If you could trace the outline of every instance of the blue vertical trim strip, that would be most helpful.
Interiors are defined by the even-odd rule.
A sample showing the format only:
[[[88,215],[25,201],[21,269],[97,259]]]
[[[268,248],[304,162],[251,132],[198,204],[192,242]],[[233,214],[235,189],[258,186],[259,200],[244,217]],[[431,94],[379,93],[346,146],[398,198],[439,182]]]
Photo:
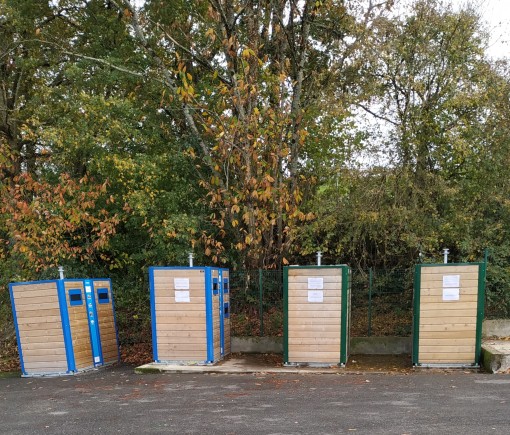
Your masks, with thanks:
[[[221,269],[218,270],[219,292],[219,309],[220,331],[220,355],[222,359],[225,354],[225,347],[224,326],[224,306],[223,299],[224,301],[223,292],[223,285],[224,287],[222,271]]]
[[[67,301],[65,289],[65,280],[57,280],[57,293],[59,304],[64,341],[67,361],[68,368],[68,372],[77,372],[74,353],[74,349],[72,339],[72,333],[70,325],[69,314],[67,305]]]
[[[117,362],[120,362],[119,338],[117,323],[116,318],[116,314],[115,310],[114,299],[113,288],[111,279],[106,279],[109,283],[110,295],[111,301],[111,305],[113,316],[114,325],[116,337],[117,349]]]
[[[213,292],[212,287],[212,271],[210,267],[205,267],[205,294],[206,304],[205,308],[206,312],[206,324],[207,346],[207,362],[211,363],[214,362],[214,347],[213,324],[213,309],[212,296]]]
[[[11,302],[11,306],[12,310],[15,329],[20,363],[21,370],[23,375],[27,375],[24,366],[24,362],[22,348],[20,339],[20,335],[17,318],[13,288],[16,284],[10,283],[9,286],[9,290]]]
[[[150,299],[151,318],[152,338],[153,358],[155,362],[159,362],[158,353],[157,327],[156,322],[155,292],[154,273],[154,267],[149,267],[149,277]]]
[[[83,281],[85,293],[87,313],[91,343],[93,363],[94,366],[101,365],[102,359],[100,352],[98,332],[97,314],[95,305],[94,290],[92,280],[88,279]]]
[[[104,365],[104,361],[102,348],[102,344],[101,333],[99,323],[99,315],[97,310],[97,306],[99,298],[96,299],[97,291],[95,284],[98,280],[96,279],[91,279],[92,287],[93,291],[94,305],[94,312],[96,319],[96,334],[98,342],[98,346],[97,350],[100,358],[100,362],[96,364],[100,365]],[[103,281],[103,279],[100,280]]]

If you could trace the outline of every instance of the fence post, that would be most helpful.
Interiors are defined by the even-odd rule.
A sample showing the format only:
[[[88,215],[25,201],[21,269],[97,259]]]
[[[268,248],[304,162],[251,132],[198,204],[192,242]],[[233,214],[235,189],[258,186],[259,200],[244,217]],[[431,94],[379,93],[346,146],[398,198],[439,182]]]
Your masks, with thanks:
[[[368,335],[370,338],[371,334],[371,328],[372,308],[372,297],[373,277],[373,272],[372,268],[369,268],[369,298],[368,303],[369,301],[368,308]]]
[[[260,336],[264,335],[263,314],[263,270],[259,268],[259,308],[260,324],[260,328],[259,332]]]

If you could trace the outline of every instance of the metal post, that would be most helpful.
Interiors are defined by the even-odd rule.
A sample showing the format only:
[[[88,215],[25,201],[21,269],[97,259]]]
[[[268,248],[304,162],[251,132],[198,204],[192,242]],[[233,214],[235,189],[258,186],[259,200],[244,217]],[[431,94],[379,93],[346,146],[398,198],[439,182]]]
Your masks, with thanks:
[[[443,250],[444,258],[444,264],[447,264],[448,262],[448,258],[449,250],[448,248],[444,248]]]
[[[321,253],[321,251],[317,251],[317,265],[320,266],[321,266],[322,251]]]
[[[264,336],[264,331],[263,310],[263,270],[259,268],[259,310],[260,324],[260,328],[259,332],[260,336]]]
[[[193,267],[193,262],[194,254],[190,252],[189,255],[189,267]]]
[[[372,297],[373,277],[373,272],[372,268],[369,268],[369,290],[368,319],[368,336],[371,336],[371,328],[372,308]]]
[[[63,266],[58,266],[58,270],[61,281],[62,280],[64,279],[64,270]]]

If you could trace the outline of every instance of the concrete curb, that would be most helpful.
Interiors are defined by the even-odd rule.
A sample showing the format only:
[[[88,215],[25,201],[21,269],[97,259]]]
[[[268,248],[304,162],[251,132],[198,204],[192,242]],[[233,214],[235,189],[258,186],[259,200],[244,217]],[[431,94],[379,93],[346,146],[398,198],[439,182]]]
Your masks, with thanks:
[[[150,363],[135,368],[135,374],[142,374],[172,373],[191,374],[195,373],[236,374],[280,373],[303,374],[336,374],[359,373],[350,371],[342,367],[276,367],[265,366],[261,367],[249,366],[238,366],[230,364],[226,365],[209,366],[205,365],[194,365],[186,366],[169,364],[155,363]]]

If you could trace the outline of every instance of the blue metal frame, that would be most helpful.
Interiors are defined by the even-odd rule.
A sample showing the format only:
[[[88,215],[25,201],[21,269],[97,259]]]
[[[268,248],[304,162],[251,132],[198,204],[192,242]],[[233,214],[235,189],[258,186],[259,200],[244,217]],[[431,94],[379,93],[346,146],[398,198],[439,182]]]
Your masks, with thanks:
[[[207,346],[207,363],[214,363],[214,354],[213,313],[213,302],[212,298],[213,294],[212,269],[209,267],[205,267],[205,296],[206,324]]]
[[[96,289],[97,297],[97,302],[100,304],[109,304],[110,302],[110,297],[108,288],[102,287]],[[107,296],[105,300],[104,298],[99,298],[100,293],[101,294],[105,294],[105,292]]]
[[[99,366],[103,364],[99,331],[97,311],[95,300],[93,280],[91,279],[83,279],[87,311],[87,315],[91,341],[93,363],[94,367]],[[89,287],[90,291],[86,291]]]
[[[67,362],[68,368],[68,373],[77,371],[76,367],[73,343],[72,342],[72,335],[71,330],[65,289],[64,280],[56,281],[57,285],[57,289],[59,305],[61,316],[61,320],[63,332]]]
[[[84,301],[82,291],[81,289],[69,289],[67,293],[68,293],[69,299],[69,305],[72,306],[80,306],[84,304]],[[80,300],[78,301],[73,301],[71,297],[72,296],[77,294],[81,295],[80,296]]]
[[[157,268],[153,267],[149,267],[149,280],[150,300],[151,320],[152,336],[152,340],[153,358],[155,362],[160,362],[158,356],[158,350],[157,329],[156,320],[155,297],[154,272]]]
[[[218,269],[219,296],[219,309],[220,331],[220,356],[224,358],[225,352],[225,347],[224,324],[224,309],[223,305],[224,303],[223,294],[224,296],[223,289],[223,280],[222,273],[223,273],[222,269]]]
[[[13,291],[13,287],[17,285],[14,283],[9,283],[9,291],[11,302],[11,306],[12,310],[15,329],[18,349],[19,353],[21,370],[24,375],[28,375],[27,374],[24,367],[24,362],[22,349],[18,324],[16,312],[14,296]]]

